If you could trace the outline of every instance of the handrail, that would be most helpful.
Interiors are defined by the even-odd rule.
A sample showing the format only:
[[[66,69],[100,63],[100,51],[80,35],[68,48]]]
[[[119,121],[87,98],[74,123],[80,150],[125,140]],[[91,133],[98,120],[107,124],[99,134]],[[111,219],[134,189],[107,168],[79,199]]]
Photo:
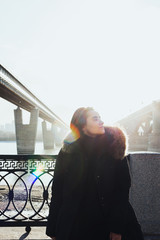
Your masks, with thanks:
[[[28,229],[32,226],[45,226],[48,214],[51,195],[51,187],[53,179],[54,173],[55,163],[57,155],[0,155],[0,208],[0,226],[26,226]]]

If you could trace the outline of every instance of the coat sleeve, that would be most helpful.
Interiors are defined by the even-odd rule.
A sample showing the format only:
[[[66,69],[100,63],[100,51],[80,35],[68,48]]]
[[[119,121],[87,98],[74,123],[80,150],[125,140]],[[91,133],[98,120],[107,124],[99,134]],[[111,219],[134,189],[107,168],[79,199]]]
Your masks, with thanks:
[[[115,184],[112,199],[111,207],[109,213],[109,226],[110,232],[113,232],[119,234],[124,234],[127,220],[127,213],[129,201],[129,190],[131,185],[131,181],[128,164],[127,159],[127,158],[122,159],[124,160],[117,160],[115,170]]]
[[[56,227],[58,215],[62,202],[63,187],[64,173],[63,160],[64,162],[64,152],[61,150],[56,161],[56,163],[53,180],[52,189],[52,194],[50,206],[48,218],[46,230],[46,234],[51,237],[55,237]]]

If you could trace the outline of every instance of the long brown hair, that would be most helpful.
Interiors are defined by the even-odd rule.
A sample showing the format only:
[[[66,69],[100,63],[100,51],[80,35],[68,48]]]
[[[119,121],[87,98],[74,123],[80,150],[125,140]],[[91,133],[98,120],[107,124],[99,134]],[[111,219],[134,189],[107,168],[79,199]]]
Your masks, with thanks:
[[[83,127],[85,126],[88,115],[88,114],[90,111],[94,111],[95,110],[91,107],[82,107],[80,108],[79,108],[75,111],[73,115],[70,123],[70,127],[72,131],[73,132],[77,132],[75,133],[80,136],[77,137],[80,137],[84,135],[83,131]]]

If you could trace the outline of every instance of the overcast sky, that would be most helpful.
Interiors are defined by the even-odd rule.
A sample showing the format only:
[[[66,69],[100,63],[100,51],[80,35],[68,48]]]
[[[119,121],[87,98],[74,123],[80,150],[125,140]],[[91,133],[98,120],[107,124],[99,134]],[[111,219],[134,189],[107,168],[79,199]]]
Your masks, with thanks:
[[[16,77],[53,111],[68,123],[75,109],[82,106],[92,106],[98,111],[106,124],[116,121],[144,106],[154,100],[160,100],[160,0],[154,0],[64,0],[0,0],[0,63],[5,67]],[[13,119],[12,105],[0,100],[0,107],[2,114],[1,121],[8,121],[8,117],[7,112]]]

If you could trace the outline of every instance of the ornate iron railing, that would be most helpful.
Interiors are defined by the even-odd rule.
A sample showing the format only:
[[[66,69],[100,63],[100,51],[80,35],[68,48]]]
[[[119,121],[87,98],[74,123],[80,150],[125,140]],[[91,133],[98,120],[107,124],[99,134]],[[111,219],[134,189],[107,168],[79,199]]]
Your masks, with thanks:
[[[53,179],[56,157],[56,155],[0,155],[0,226],[26,226],[26,230],[30,231],[29,230],[31,226],[45,226],[48,214],[49,206],[51,195],[51,187]]]

